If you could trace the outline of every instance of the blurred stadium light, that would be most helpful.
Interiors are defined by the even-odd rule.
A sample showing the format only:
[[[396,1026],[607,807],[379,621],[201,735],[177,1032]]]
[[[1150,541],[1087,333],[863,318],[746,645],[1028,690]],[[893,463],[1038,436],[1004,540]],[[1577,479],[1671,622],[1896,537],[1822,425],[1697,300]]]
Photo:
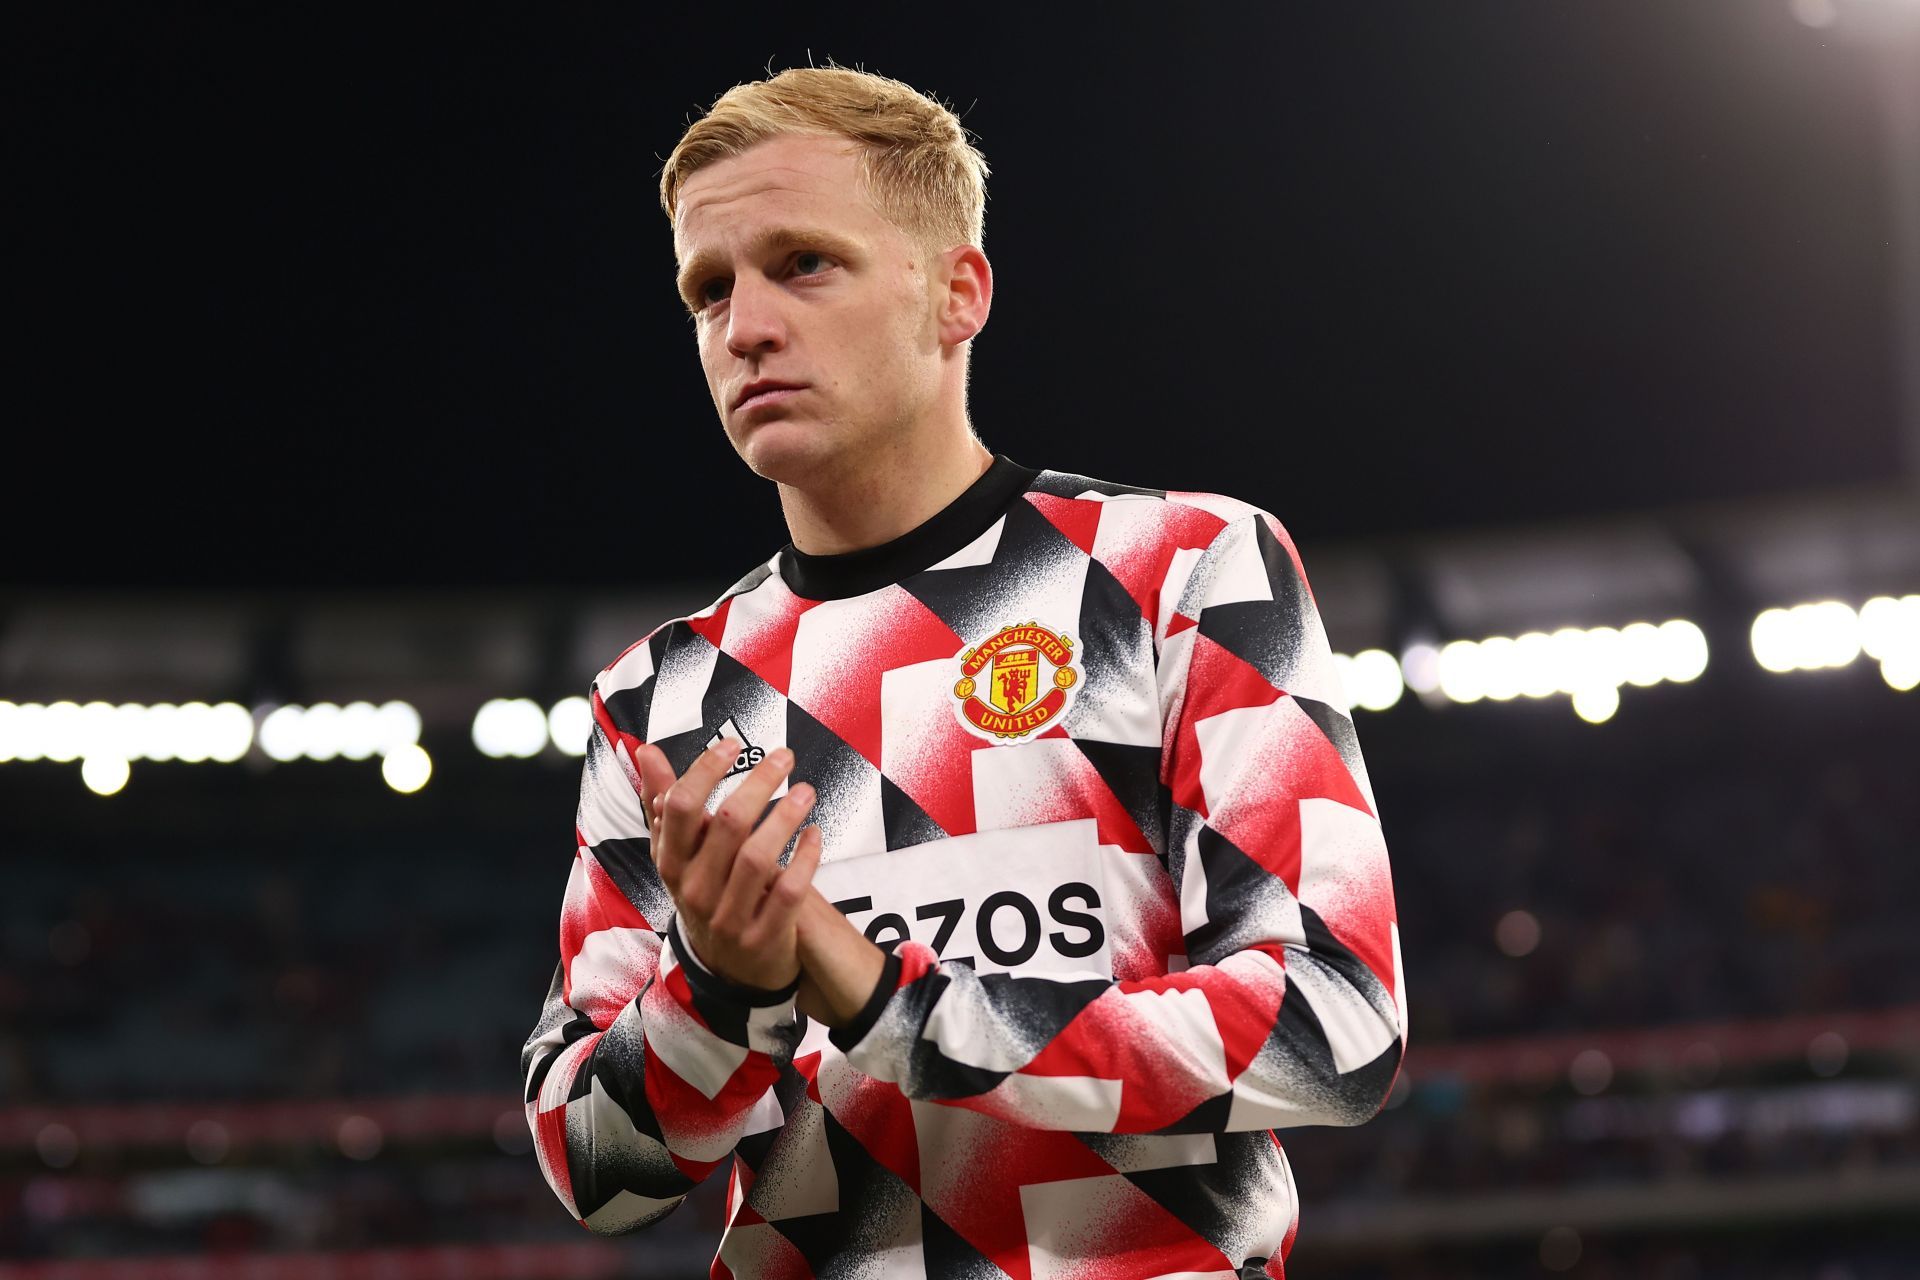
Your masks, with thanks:
[[[550,738],[554,746],[566,755],[580,757],[585,755],[593,723],[591,706],[585,697],[573,695],[556,702],[549,710],[547,720]]]
[[[1737,636],[1769,671],[1833,667],[1866,652],[1895,690],[1919,684],[1920,507],[1902,487],[1552,527],[1307,549],[1308,567],[1351,707],[1382,714],[1397,709],[1411,690],[1426,707],[1566,696],[1585,720],[1609,719],[1623,689],[1683,685],[1707,676],[1711,653],[1730,652]],[[663,619],[692,612],[707,602],[701,588],[578,601],[557,611],[551,601],[503,594],[416,605],[325,599],[285,620],[266,604],[232,596],[107,605],[52,596],[19,600],[0,639],[0,667],[11,702],[0,703],[0,761],[78,761],[91,750],[128,760],[360,760],[456,730],[484,755],[511,759],[579,757],[591,725],[581,683]],[[1774,609],[1779,599],[1815,602]]]
[[[548,718],[536,701],[526,698],[496,698],[486,701],[475,715],[471,729],[473,743],[483,754],[493,758],[530,758],[540,753],[548,741]]]
[[[1920,683],[1920,593],[1902,597],[1878,596],[1866,601],[1857,611],[1842,601],[1830,600],[1766,609],[1754,618],[1749,636],[1755,660],[1766,670],[1778,674],[1845,667],[1863,654],[1879,663],[1884,681],[1895,690],[1908,691]]]
[[[431,777],[432,769],[431,758],[425,749],[415,743],[398,748],[389,754],[382,761],[382,777],[395,792],[410,794],[421,789]]]

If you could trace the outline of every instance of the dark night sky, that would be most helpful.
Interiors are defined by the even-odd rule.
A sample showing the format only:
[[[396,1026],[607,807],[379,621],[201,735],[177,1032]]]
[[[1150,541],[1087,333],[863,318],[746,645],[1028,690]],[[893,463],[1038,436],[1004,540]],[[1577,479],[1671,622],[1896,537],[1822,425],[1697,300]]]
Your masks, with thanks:
[[[687,117],[735,81],[826,56],[905,79],[960,108],[993,167],[986,246],[996,270],[996,309],[974,352],[973,419],[988,443],[1022,461],[1137,483],[1223,490],[1262,503],[1310,540],[1518,522],[1876,479],[1898,460],[1885,294],[1888,231],[1873,85],[1862,50],[1799,24],[1773,0],[1154,7],[1051,16],[766,17],[754,6],[667,28],[638,5],[282,10],[61,7],[8,42],[9,295],[22,342],[8,376],[16,520],[0,583],[94,587],[607,586],[664,578],[726,581],[785,539],[771,489],[748,474],[721,437],[673,291],[670,234],[656,203],[657,170]]]

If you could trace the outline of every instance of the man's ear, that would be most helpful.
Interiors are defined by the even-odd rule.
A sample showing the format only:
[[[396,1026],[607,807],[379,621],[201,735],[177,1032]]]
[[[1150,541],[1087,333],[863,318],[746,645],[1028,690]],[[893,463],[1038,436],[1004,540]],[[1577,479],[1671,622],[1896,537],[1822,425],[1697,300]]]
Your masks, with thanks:
[[[984,327],[990,310],[993,287],[991,266],[983,251],[975,245],[961,245],[946,251],[942,260],[946,289],[939,301],[937,320],[940,343],[944,346],[956,346],[971,339]]]

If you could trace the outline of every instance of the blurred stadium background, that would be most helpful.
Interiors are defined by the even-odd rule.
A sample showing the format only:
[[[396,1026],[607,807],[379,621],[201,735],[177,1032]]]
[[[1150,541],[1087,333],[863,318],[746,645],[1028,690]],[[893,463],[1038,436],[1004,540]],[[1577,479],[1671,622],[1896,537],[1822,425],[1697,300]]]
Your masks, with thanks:
[[[1290,1273],[1306,1277],[1920,1277],[1920,64],[1920,3],[1904,0],[1532,5],[1488,2],[1375,8],[972,16],[968,51],[933,53],[934,18],[782,20],[760,37],[578,12],[422,10],[372,21],[190,9],[65,10],[13,43],[17,349],[0,622],[0,1279],[704,1276],[719,1226],[718,1179],[658,1227],[620,1240],[587,1238],[539,1179],[517,1093],[516,1059],[550,977],[592,673],[663,619],[699,606],[783,539],[774,503],[718,441],[671,290],[652,180],[685,112],[763,67],[834,55],[958,99],[995,169],[989,231],[1000,305],[975,357],[974,418],[988,444],[1028,464],[1245,497],[1278,513],[1298,540],[1346,680],[1392,850],[1412,1013],[1410,1057],[1388,1109],[1358,1130],[1283,1130],[1305,1206]]]

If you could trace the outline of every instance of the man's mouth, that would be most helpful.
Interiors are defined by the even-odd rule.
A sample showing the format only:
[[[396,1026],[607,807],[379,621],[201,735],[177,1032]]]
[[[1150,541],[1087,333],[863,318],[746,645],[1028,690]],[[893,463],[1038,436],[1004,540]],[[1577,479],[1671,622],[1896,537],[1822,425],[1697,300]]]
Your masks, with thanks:
[[[733,407],[736,411],[755,408],[776,403],[804,389],[804,385],[769,379],[763,379],[748,383],[736,398]]]

